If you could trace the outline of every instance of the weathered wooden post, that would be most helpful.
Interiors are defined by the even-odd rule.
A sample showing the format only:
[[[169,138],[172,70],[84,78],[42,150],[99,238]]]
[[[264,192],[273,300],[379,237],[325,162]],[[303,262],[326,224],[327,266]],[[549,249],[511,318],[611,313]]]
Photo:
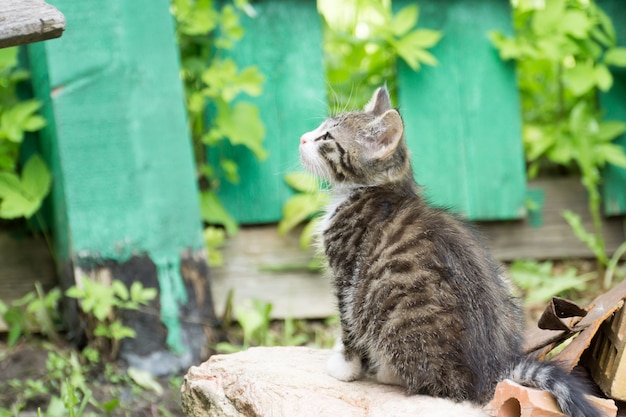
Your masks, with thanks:
[[[187,130],[178,55],[168,0],[115,0],[104,3],[93,0],[51,0],[67,17],[67,29],[62,39],[31,45],[29,51],[36,96],[44,102],[44,111],[48,124],[42,135],[42,148],[54,177],[52,194],[54,242],[63,287],[78,284],[87,276],[103,281],[118,279],[129,285],[135,280],[159,289],[159,298],[153,305],[156,314],[124,314],[122,320],[138,332],[134,340],[124,339],[120,355],[131,365],[161,374],[186,367],[201,356],[214,317],[202,233],[191,144]],[[80,338],[80,322],[69,307],[69,329],[75,339]]]
[[[61,36],[65,27],[65,19],[62,13],[51,5],[42,0],[23,0],[19,2],[0,2],[0,21],[2,21],[2,25],[0,25],[0,48],[14,46],[56,38]]]

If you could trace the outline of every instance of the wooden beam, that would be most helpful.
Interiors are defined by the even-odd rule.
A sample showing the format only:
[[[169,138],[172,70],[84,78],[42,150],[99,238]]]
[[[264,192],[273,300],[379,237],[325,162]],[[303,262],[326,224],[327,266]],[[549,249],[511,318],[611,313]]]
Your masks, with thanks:
[[[65,29],[65,17],[61,12],[51,5],[42,0],[21,0],[19,1],[6,1],[0,2],[0,48],[26,44],[60,37]]]

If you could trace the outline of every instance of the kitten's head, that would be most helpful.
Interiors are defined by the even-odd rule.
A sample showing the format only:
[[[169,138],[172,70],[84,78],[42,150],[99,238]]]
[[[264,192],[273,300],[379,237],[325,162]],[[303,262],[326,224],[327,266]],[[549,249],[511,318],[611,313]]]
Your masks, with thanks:
[[[358,185],[379,185],[400,182],[412,177],[408,150],[404,140],[404,128],[400,114],[392,108],[388,91],[384,86],[376,91],[363,111],[345,113],[327,119],[316,129],[303,135],[300,140],[300,152],[302,165],[311,172],[335,184]]]

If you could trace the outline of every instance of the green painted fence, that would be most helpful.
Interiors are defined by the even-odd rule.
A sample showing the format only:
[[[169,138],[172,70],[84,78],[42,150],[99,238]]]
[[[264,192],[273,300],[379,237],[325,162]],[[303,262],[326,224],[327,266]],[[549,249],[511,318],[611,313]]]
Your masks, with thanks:
[[[48,125],[41,135],[42,146],[54,179],[51,199],[54,210],[52,222],[62,285],[66,288],[81,279],[80,275],[106,268],[110,278],[123,280],[129,287],[134,280],[160,289],[160,298],[153,307],[160,308],[161,318],[167,329],[154,318],[137,318],[131,322],[144,346],[130,349],[135,358],[144,354],[150,362],[151,346],[157,349],[166,346],[182,355],[171,358],[170,363],[180,363],[181,369],[199,357],[199,350],[205,339],[201,325],[184,323],[192,313],[196,322],[212,319],[210,292],[206,274],[193,274],[193,282],[181,275],[181,262],[189,261],[202,270],[202,251],[204,247],[192,151],[187,126],[173,18],[169,12],[169,0],[112,0],[104,3],[94,0],[51,0],[52,4],[64,13],[68,26],[62,38],[28,46],[36,96],[43,101]],[[73,333],[79,326],[71,322],[68,327]],[[123,341],[122,354],[129,342]]]
[[[502,63],[486,35],[487,31],[495,29],[510,29],[510,8],[503,0],[470,0],[447,1],[420,1],[420,25],[444,31],[445,35],[434,51],[440,62],[439,66],[416,73],[404,66],[399,67],[399,105],[405,119],[407,136],[413,156],[417,181],[425,187],[427,196],[436,204],[451,207],[471,218],[484,220],[520,218],[524,213],[525,178],[518,99],[513,67]],[[231,54],[242,65],[258,65],[267,78],[262,96],[256,100],[267,128],[266,146],[270,156],[265,162],[258,163],[250,153],[230,148],[228,156],[240,165],[242,181],[237,185],[226,185],[219,193],[229,211],[243,223],[265,223],[280,220],[282,205],[292,194],[281,178],[287,171],[300,169],[298,161],[298,137],[319,124],[326,110],[323,58],[321,46],[320,18],[313,0],[281,1],[262,0],[253,4],[259,16],[242,22],[247,33]],[[395,0],[394,6],[403,6],[411,2]]]
[[[609,215],[626,214],[626,169],[609,166],[605,171],[603,186],[604,208],[605,213]],[[607,119],[626,121],[626,69],[620,68],[613,71],[614,85],[608,93],[601,96],[601,103],[606,112]],[[626,3],[622,0],[596,0],[598,5],[613,19],[619,45],[626,46]],[[626,149],[626,134],[616,141]]]
[[[420,26],[443,31],[445,37],[431,50],[440,61],[437,67],[424,67],[417,73],[401,63],[398,69],[398,103],[404,119],[417,182],[424,186],[426,195],[434,204],[451,208],[472,220],[495,220],[518,219],[525,215],[526,184],[518,93],[513,64],[502,62],[487,36],[488,31],[497,30],[512,34],[510,6],[506,0],[393,0],[394,10],[409,4],[418,4],[420,8]],[[285,173],[299,168],[297,150],[299,136],[317,125],[325,109],[320,20],[313,0],[282,1],[260,0],[253,4],[259,16],[244,21],[246,36],[231,54],[242,65],[258,65],[267,77],[264,94],[256,100],[268,130],[266,143],[270,156],[264,163],[258,163],[249,152],[228,148],[228,156],[240,165],[242,181],[237,185],[226,185],[219,193],[228,209],[243,223],[267,223],[279,220],[282,205],[293,194],[281,179]],[[626,170],[609,167],[606,171],[604,187],[606,213],[613,215],[626,213]],[[617,72],[614,90],[603,98],[608,116],[626,121],[626,74]],[[597,0],[613,18],[622,44],[626,44],[626,11],[621,0]],[[619,142],[626,147],[626,138]]]
[[[280,219],[282,206],[292,193],[282,179],[286,172],[300,169],[298,147],[300,134],[315,128],[326,116],[326,91],[321,40],[322,36],[320,21],[314,0],[292,0],[288,1],[261,1],[253,3],[257,14],[256,18],[244,17],[242,23],[247,33],[230,54],[242,66],[257,65],[266,79],[261,97],[248,99],[259,106],[261,117],[266,126],[264,146],[269,152],[268,158],[262,162],[257,161],[251,153],[240,148],[223,145],[219,152],[236,162],[240,170],[241,181],[237,184],[222,183],[220,197],[230,212],[241,222],[250,224],[274,222]]]
[[[513,66],[502,62],[486,35],[491,29],[512,33],[509,4],[504,0],[420,0],[420,25],[443,32],[444,36],[432,51],[440,63],[435,67],[424,66],[418,73],[401,63],[398,70],[399,103],[406,126],[406,135],[412,154],[416,180],[425,187],[426,196],[437,205],[447,206],[471,219],[478,220],[518,219],[524,215],[525,173],[518,92]],[[399,8],[415,2],[395,0],[393,4]]]

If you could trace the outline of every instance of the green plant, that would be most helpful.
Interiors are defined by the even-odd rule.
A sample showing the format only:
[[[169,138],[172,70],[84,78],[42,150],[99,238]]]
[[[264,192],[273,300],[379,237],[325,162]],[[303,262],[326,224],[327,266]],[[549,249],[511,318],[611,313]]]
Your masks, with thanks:
[[[555,296],[565,296],[574,290],[581,291],[588,289],[588,281],[593,278],[593,274],[578,275],[577,271],[575,267],[568,267],[562,272],[556,273],[553,262],[540,262],[529,260],[516,260],[510,266],[509,271],[511,278],[516,285],[524,291],[525,299],[526,303],[545,303]]]
[[[437,65],[437,60],[427,49],[437,44],[442,35],[439,31],[427,29],[415,29],[419,15],[418,5],[408,5],[393,15],[390,0],[351,0],[338,2],[333,0],[318,0],[318,7],[325,23],[324,43],[327,77],[332,108],[343,109],[352,101],[353,107],[359,107],[366,103],[373,88],[386,82],[390,91],[395,92],[395,70],[397,58],[401,59],[414,70],[418,70],[422,64]]]
[[[12,407],[18,409],[24,408],[29,401],[47,400],[48,404],[44,415],[39,409],[39,414],[49,417],[64,416],[83,416],[85,407],[90,403],[96,406],[96,402],[92,398],[92,392],[88,385],[86,377],[89,367],[81,363],[79,355],[74,352],[66,353],[51,346],[46,362],[45,378],[18,380],[9,380],[9,385],[17,394]]]
[[[11,219],[22,217],[30,218],[39,208],[44,198],[49,192],[51,181],[50,173],[42,159],[37,155],[32,155],[23,166],[20,173],[19,167],[21,146],[26,132],[33,132],[42,128],[45,124],[45,120],[37,113],[42,104],[36,100],[19,100],[16,90],[17,85],[29,78],[29,73],[17,67],[17,48],[0,49],[0,218]]]
[[[66,291],[67,296],[78,300],[86,322],[86,334],[89,345],[97,349],[101,356],[112,359],[116,358],[119,348],[120,339],[135,337],[135,331],[121,323],[116,314],[118,309],[138,310],[141,305],[146,305],[157,296],[156,288],[144,288],[140,282],[136,281],[128,288],[120,281],[114,279],[109,286],[84,277],[80,281],[80,286],[73,286]]]
[[[517,64],[523,121],[523,137],[530,178],[538,175],[542,168],[555,165],[579,172],[589,197],[589,210],[593,219],[594,233],[585,232],[573,213],[564,214],[577,235],[593,250],[601,271],[607,260],[604,241],[601,232],[600,194],[601,170],[608,163],[626,168],[626,155],[623,149],[611,142],[626,131],[626,123],[604,120],[598,104],[598,90],[608,91],[613,83],[610,66],[626,67],[626,48],[617,46],[615,30],[610,19],[592,0],[553,0],[545,2],[517,1],[514,13],[515,37],[508,37],[499,31],[489,34],[504,60],[514,59]]]
[[[36,328],[44,334],[54,340],[59,340],[56,329],[59,321],[59,316],[57,307],[61,294],[60,290],[56,288],[44,294],[41,284],[37,282],[35,285],[35,290],[28,293],[21,298],[13,301],[8,305],[0,300],[0,314],[9,328],[7,343],[9,347],[14,346],[22,335],[28,335],[32,330]]]
[[[265,134],[265,128],[260,118],[258,106],[241,98],[242,95],[257,96],[261,94],[264,79],[255,65],[240,69],[232,58],[228,58],[228,52],[244,34],[239,15],[243,12],[253,14],[254,10],[246,0],[237,0],[232,3],[224,3],[218,10],[213,0],[172,0],[171,10],[177,24],[177,35],[181,56],[182,70],[181,74],[185,87],[189,125],[194,147],[201,187],[201,215],[207,224],[223,226],[228,236],[237,232],[237,223],[224,207],[216,193],[223,181],[234,183],[239,181],[238,167],[235,161],[225,156],[224,145],[241,146],[252,152],[258,160],[262,160],[268,155],[262,144]],[[210,262],[221,263],[221,257],[217,255],[210,258]],[[218,254],[217,246],[209,246],[210,252]],[[209,231],[210,238],[217,236],[213,231]]]
[[[256,299],[235,308],[236,322],[242,330],[241,343],[231,341],[225,342],[221,342],[215,345],[215,350],[221,353],[230,353],[245,350],[252,346],[289,346],[302,345],[308,341],[309,337],[301,328],[298,321],[290,318],[285,319],[280,326],[272,327],[271,313],[273,305]],[[232,304],[232,296],[228,301]],[[227,316],[224,320],[231,320]]]
[[[283,235],[287,233],[295,227],[306,220],[310,220],[301,232],[300,241],[300,246],[304,249],[310,246],[315,231],[320,219],[319,215],[330,201],[330,195],[323,190],[323,186],[317,178],[310,174],[303,172],[293,172],[285,175],[284,180],[296,193],[284,205],[282,211],[282,217],[278,225],[278,230],[279,234]]]

